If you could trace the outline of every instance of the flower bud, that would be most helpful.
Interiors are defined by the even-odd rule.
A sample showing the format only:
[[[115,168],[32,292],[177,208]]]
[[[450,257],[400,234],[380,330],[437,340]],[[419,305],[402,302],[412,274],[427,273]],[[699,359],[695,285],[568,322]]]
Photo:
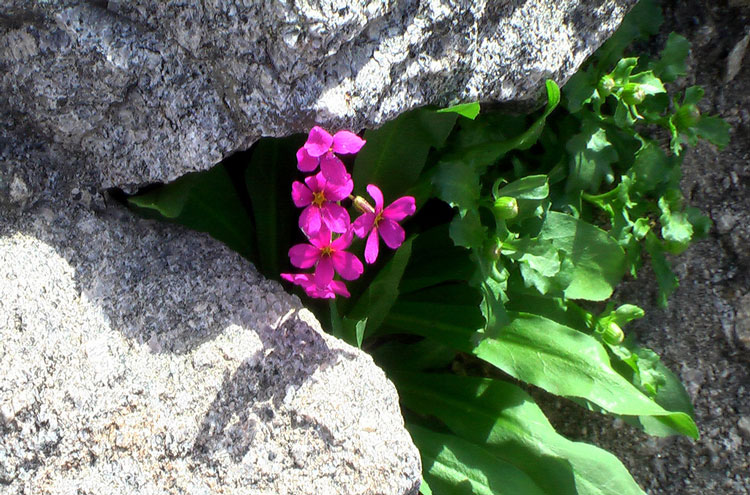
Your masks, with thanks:
[[[601,336],[603,341],[607,343],[612,345],[616,345],[622,343],[624,339],[624,334],[621,328],[617,324],[613,322],[609,322],[603,329]]]
[[[629,105],[637,105],[641,103],[645,100],[646,94],[641,88],[636,85],[629,86],[624,89],[621,96],[622,101]]]
[[[677,111],[673,120],[676,127],[680,129],[686,129],[694,126],[699,122],[701,115],[700,111],[696,105],[692,104],[688,104],[680,107]]]
[[[615,86],[615,82],[612,76],[608,75],[604,75],[600,80],[597,88],[600,94],[605,97],[610,95]]]
[[[518,214],[518,206],[516,198],[504,196],[495,200],[493,207],[493,211],[497,219],[508,219],[516,217]]]

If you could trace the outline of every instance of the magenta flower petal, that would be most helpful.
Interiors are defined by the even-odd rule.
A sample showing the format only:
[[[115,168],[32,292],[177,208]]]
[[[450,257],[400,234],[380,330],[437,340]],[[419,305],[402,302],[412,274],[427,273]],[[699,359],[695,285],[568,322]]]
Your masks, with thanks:
[[[342,161],[332,153],[326,153],[321,159],[320,165],[322,173],[326,180],[333,184],[342,185],[352,178],[347,172],[346,168]]]
[[[340,233],[345,233],[349,228],[351,223],[349,213],[342,207],[333,203],[326,203],[321,206],[319,210],[322,218],[322,222],[333,232]]]
[[[343,130],[336,133],[333,137],[332,148],[334,152],[344,154],[351,154],[356,153],[364,146],[365,141],[354,133],[350,131]]]
[[[405,196],[396,200],[383,210],[382,216],[391,220],[396,221],[402,220],[406,217],[414,214],[416,210],[415,199],[411,196]]]
[[[352,224],[352,228],[354,232],[357,236],[364,239],[373,227],[375,216],[373,213],[366,213],[361,214]]]
[[[336,272],[339,273],[341,277],[347,280],[353,280],[358,278],[363,272],[364,268],[361,262],[354,254],[344,251],[337,251],[332,254],[331,258]]]
[[[329,285],[330,290],[336,294],[340,295],[344,297],[350,297],[350,294],[344,282],[335,280]]]
[[[323,249],[331,244],[331,232],[326,227],[323,223],[317,233],[308,235],[309,240],[312,245],[320,250]]]
[[[298,169],[303,172],[311,172],[315,170],[318,166],[320,160],[316,157],[311,156],[304,147],[298,150],[296,154],[297,159],[298,163]]]
[[[304,179],[307,186],[313,192],[319,192],[323,191],[326,184],[326,180],[320,172],[319,173],[309,176]]]
[[[365,260],[369,265],[375,262],[378,256],[379,252],[379,244],[378,229],[372,229],[367,239],[366,244],[365,250],[364,254]]]
[[[353,189],[353,182],[350,175],[343,183],[337,184],[330,182],[325,182],[323,189],[326,199],[330,201],[339,201],[348,197],[351,193]]]
[[[313,199],[313,195],[309,188],[300,182],[296,181],[292,183],[292,198],[296,207],[303,207],[311,204]]]
[[[334,265],[330,256],[320,256],[319,260],[314,273],[314,278],[315,284],[318,288],[322,288],[328,286],[332,280],[334,275]]]
[[[376,214],[382,212],[384,203],[383,195],[381,190],[375,185],[369,184],[366,188],[368,192],[374,200],[376,204]]]
[[[323,220],[321,216],[321,211],[318,206],[311,204],[301,213],[298,224],[301,230],[308,236],[315,236],[320,231]]]
[[[331,248],[335,251],[343,250],[349,247],[351,243],[353,238],[353,234],[350,229],[341,236],[334,240],[330,244]]]
[[[397,249],[403,242],[405,238],[405,231],[399,224],[387,218],[383,218],[378,225],[378,230],[382,238],[387,246],[392,249]]]
[[[325,130],[318,126],[314,126],[309,133],[308,138],[303,147],[307,150],[308,154],[313,157],[319,157],[325,154],[330,150],[333,143],[333,137]]]
[[[288,253],[292,264],[297,267],[303,269],[312,267],[318,259],[320,254],[320,250],[308,244],[298,244],[289,249],[289,253]]]

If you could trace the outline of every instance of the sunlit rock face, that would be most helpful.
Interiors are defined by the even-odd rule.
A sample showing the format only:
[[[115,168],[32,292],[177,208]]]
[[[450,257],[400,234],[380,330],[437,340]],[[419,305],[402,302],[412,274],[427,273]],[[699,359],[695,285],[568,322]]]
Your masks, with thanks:
[[[280,136],[303,131],[316,122],[333,129],[374,127],[413,107],[473,101],[514,101],[532,99],[548,77],[562,84],[613,31],[635,0],[357,1],[331,0],[261,2],[245,0],[198,2],[176,0],[46,1],[6,0],[0,8],[0,110],[32,125],[34,131],[81,158],[83,167],[96,168],[105,187],[171,180],[190,171],[206,169],[234,151],[246,148],[260,136]]]

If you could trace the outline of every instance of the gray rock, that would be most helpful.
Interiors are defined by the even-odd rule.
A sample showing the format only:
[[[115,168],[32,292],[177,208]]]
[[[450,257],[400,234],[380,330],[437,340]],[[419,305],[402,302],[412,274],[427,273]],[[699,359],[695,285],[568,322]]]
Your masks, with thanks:
[[[420,458],[403,426],[395,389],[367,355],[321,332],[316,320],[274,282],[263,280],[250,264],[206,236],[172,226],[136,219],[112,206],[98,213],[69,200],[37,205],[25,216],[0,225],[0,490],[4,494],[106,493],[111,494],[217,493],[236,494],[417,494],[420,477]]]
[[[0,8],[0,113],[27,124],[35,134],[63,145],[86,172],[95,170],[97,184],[110,187],[171,180],[188,172],[208,168],[236,150],[246,148],[260,136],[280,136],[304,131],[317,122],[329,127],[358,129],[376,126],[409,109],[426,104],[444,105],[475,100],[505,101],[534,99],[547,77],[563,83],[614,30],[635,0],[509,0],[488,2],[432,0],[428,2],[379,0],[365,2],[307,0],[295,2],[252,2],[241,0],[190,3],[179,0],[44,1],[5,0]],[[27,193],[14,177],[0,176],[0,193],[16,182],[11,196],[17,201]],[[10,145],[14,147],[28,135],[16,134]]]

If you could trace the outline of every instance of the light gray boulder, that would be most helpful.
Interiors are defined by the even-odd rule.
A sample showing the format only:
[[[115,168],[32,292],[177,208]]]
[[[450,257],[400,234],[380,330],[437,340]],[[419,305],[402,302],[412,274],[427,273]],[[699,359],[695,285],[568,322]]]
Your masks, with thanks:
[[[474,101],[514,101],[534,98],[547,77],[563,83],[612,32],[635,0],[443,0],[417,1],[376,0],[357,2],[342,0],[184,2],[180,0],[51,0],[43,2],[5,0],[0,7],[0,111],[28,121],[36,132],[80,158],[82,167],[97,169],[100,185],[111,187],[172,180],[190,171],[207,169],[234,151],[246,148],[260,136],[282,136],[305,131],[318,122],[335,129],[374,127],[416,106]]]
[[[264,280],[249,263],[205,235],[133,217],[114,207],[97,213],[72,201],[36,204],[27,215],[0,228],[0,492],[4,494],[217,494],[417,494],[420,477],[419,455],[403,425],[396,390],[369,356],[322,332],[314,317],[276,283]]]

